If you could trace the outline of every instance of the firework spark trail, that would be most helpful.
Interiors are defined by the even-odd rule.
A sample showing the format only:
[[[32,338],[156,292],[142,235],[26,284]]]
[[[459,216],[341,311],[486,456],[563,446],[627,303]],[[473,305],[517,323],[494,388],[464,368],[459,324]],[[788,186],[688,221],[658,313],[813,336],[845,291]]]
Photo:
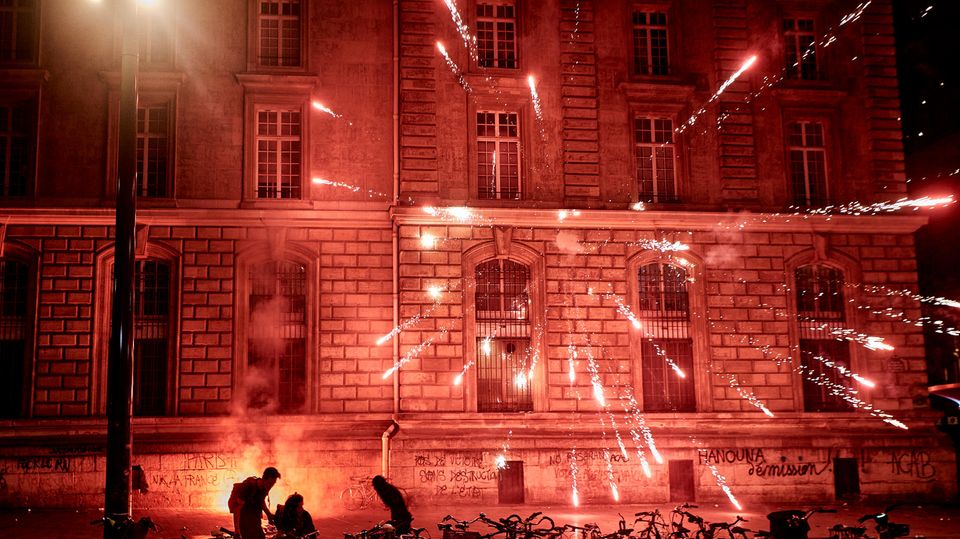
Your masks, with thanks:
[[[908,208],[916,211],[922,208],[936,208],[949,206],[955,203],[954,195],[939,197],[932,197],[926,196],[913,199],[905,197],[896,200],[865,204],[855,201],[840,205],[828,205],[823,207],[806,209],[804,213],[812,215],[828,215],[835,214],[859,216],[864,215],[872,215],[897,212]]]
[[[631,388],[628,385],[625,390],[629,405],[629,410],[625,405],[625,410],[632,418],[635,425],[640,429],[647,446],[650,450],[655,460],[658,464],[663,464],[663,459],[657,448],[651,431],[647,425]]]
[[[312,100],[311,104],[313,108],[329,115],[336,119],[343,119],[343,115],[335,112],[320,102],[315,100]],[[353,125],[352,122],[346,122],[351,126]]]
[[[626,242],[625,245],[630,246],[638,246],[650,250],[655,250],[664,253],[676,251],[686,251],[690,249],[690,246],[679,241],[671,242],[667,240],[640,240],[633,242]]]
[[[444,0],[444,2],[450,12],[452,20],[457,29],[470,56],[473,61],[477,61],[479,57],[475,36],[471,34],[470,29],[463,20],[454,0]]]
[[[438,217],[441,221],[454,222],[465,224],[483,225],[492,224],[494,220],[483,218],[472,210],[471,208],[462,206],[458,207],[440,207],[426,206],[422,208],[424,212],[434,217]]]
[[[841,384],[834,382],[824,375],[819,373],[815,370],[808,367],[804,364],[800,364],[799,369],[810,382],[826,388],[830,394],[843,400],[855,408],[866,412],[870,415],[879,418],[883,421],[896,427],[901,429],[908,430],[908,426],[896,419],[890,414],[870,404],[855,396],[857,391]]]
[[[601,440],[606,471],[608,482],[614,501],[619,501],[619,493],[614,476],[613,468],[609,450],[608,449],[606,427],[602,412],[597,414],[601,429]]]
[[[686,122],[675,130],[679,133],[683,133],[686,129],[695,125],[700,116],[706,112],[708,105],[716,101],[725,90],[732,84],[748,69],[756,62],[758,56],[754,55],[745,61],[737,71],[727,79],[699,110],[696,111]]]
[[[536,88],[536,82],[533,76],[531,74],[528,78],[528,84],[530,89],[531,97],[537,122],[539,132],[541,140],[545,139],[545,130],[543,124],[543,116],[540,98]]]
[[[841,27],[849,23],[857,20],[861,17],[863,13],[872,2],[872,0],[868,0],[860,4],[850,13],[842,17],[838,27]]]
[[[601,408],[605,408],[607,405],[604,394],[604,390],[601,379],[600,379],[598,367],[592,353],[592,349],[589,345],[586,347],[587,355],[587,365],[590,375],[594,398],[599,404]]]
[[[908,289],[893,289],[880,285],[858,284],[844,283],[848,286],[855,287],[859,286],[864,290],[876,294],[884,294],[888,296],[897,296],[906,297],[921,302],[941,306],[956,308],[960,308],[960,301],[937,296],[925,296],[914,292]]]
[[[813,357],[826,367],[835,369],[840,374],[843,376],[854,380],[869,388],[874,388],[876,384],[872,381],[863,377],[856,373],[851,371],[841,364],[835,362],[828,358],[821,355],[813,355]]]
[[[431,346],[436,338],[445,334],[449,330],[445,327],[440,327],[438,332],[432,335],[425,341],[424,341],[412,348],[402,357],[391,368],[384,372],[382,378],[387,379],[396,372],[404,365],[422,352],[422,351]]]
[[[746,400],[752,405],[756,407],[765,414],[770,417],[774,417],[774,414],[764,405],[762,401],[751,392],[742,387],[734,374],[719,372],[715,372],[719,377],[728,379],[729,387],[734,389],[742,399]]]
[[[897,311],[889,307],[883,309],[879,309],[868,305],[857,305],[858,309],[867,310],[869,313],[880,316],[885,316],[899,321],[907,325],[911,325],[917,327],[931,326],[934,332],[940,334],[947,334],[953,336],[960,336],[960,329],[947,325],[945,321],[925,316],[915,319],[909,318],[901,311]]]
[[[568,347],[568,376],[571,386],[575,383],[576,378],[575,367],[575,363],[577,359],[577,351],[575,346],[571,343]]]
[[[572,481],[572,491],[571,500],[574,507],[579,507],[579,496],[577,483],[578,469],[576,454],[576,446],[574,446],[571,453],[572,457],[570,460],[570,469]]]
[[[464,377],[468,371],[471,366],[475,364],[474,360],[471,360],[467,363],[466,363],[461,372],[461,373],[456,376],[453,382],[454,385],[460,385],[462,382]]]
[[[876,350],[893,351],[894,347],[884,342],[884,338],[876,336],[871,336],[849,328],[845,328],[837,326],[831,326],[827,323],[823,323],[807,317],[797,316],[798,321],[816,323],[816,327],[807,328],[811,331],[821,333],[827,333],[839,341],[848,341],[856,343],[870,350]]]
[[[643,329],[642,325],[629,308],[625,305],[620,297],[611,292],[605,295],[609,299],[613,299],[617,305],[617,311],[631,322],[634,328],[643,330],[646,337],[654,348],[656,354],[681,378],[686,378],[686,374],[679,366],[658,344],[653,334]]]
[[[364,191],[361,187],[344,182],[330,180],[323,178],[315,177],[311,180],[313,184],[322,185],[326,185],[346,189],[356,193]],[[390,199],[391,195],[371,189],[365,191],[368,197],[377,197],[386,199]]]
[[[712,474],[718,486],[724,493],[737,510],[741,510],[743,509],[741,505],[737,500],[730,489],[724,476],[720,473],[715,464],[711,463],[710,459],[701,458],[700,460],[706,463]],[[703,445],[697,442],[695,438],[691,437],[691,442],[698,447],[698,453],[705,451],[699,446]]]
[[[643,448],[643,441],[640,434],[636,428],[631,428],[630,433],[643,471],[646,477],[652,477],[652,473]]]
[[[448,54],[443,44],[439,40],[436,44],[439,51],[445,60],[447,65],[464,91],[469,94],[473,92],[473,89],[466,80],[463,73],[459,67]]]
[[[629,461],[629,455],[626,448],[621,436],[614,414],[609,410],[607,410],[607,415],[615,434],[619,448],[623,457],[625,461]]]
[[[379,346],[387,342],[397,335],[413,326],[423,319],[429,317],[439,305],[439,303],[435,303],[423,313],[419,313],[411,317],[394,327],[389,333],[382,336],[376,341],[376,345]]]

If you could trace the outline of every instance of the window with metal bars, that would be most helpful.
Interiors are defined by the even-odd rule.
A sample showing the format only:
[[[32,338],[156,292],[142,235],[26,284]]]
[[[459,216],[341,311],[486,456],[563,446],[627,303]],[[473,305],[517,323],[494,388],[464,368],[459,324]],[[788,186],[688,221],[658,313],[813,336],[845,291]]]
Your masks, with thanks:
[[[138,107],[137,136],[137,194],[141,197],[169,197],[170,171],[170,113],[171,107],[169,102],[160,105]]]
[[[33,145],[32,140],[36,126],[32,100],[15,102],[0,103],[0,197],[22,197],[27,195],[33,176]]]
[[[39,21],[37,0],[2,0],[0,4],[0,63],[7,64],[31,64],[36,62]]]
[[[663,12],[634,11],[632,15],[633,61],[633,70],[636,75],[669,75],[669,56],[667,14]]]
[[[476,8],[477,18],[476,23],[477,33],[476,38],[478,57],[478,66],[483,67],[489,67],[513,69],[517,69],[516,12],[515,2],[502,1],[477,3]]]
[[[302,4],[300,0],[259,0],[258,21],[258,61],[260,66],[283,67],[297,67],[301,65],[301,10]]]
[[[791,186],[794,204],[802,206],[819,206],[827,204],[829,200],[827,189],[827,159],[823,125],[819,122],[807,121],[790,122],[787,127],[787,139],[790,169]]]
[[[646,202],[678,202],[675,148],[673,144],[673,133],[672,120],[668,118],[645,117],[637,116],[634,118],[635,136],[635,158],[639,200]]]
[[[787,79],[802,80],[818,80],[822,78],[818,63],[814,19],[788,18],[782,21],[784,41]]]
[[[476,280],[475,299],[477,386],[477,409],[481,412],[523,412],[534,410],[529,372],[532,353],[529,286],[530,282],[530,271],[528,267],[520,263],[504,259],[494,259],[479,264],[475,271]]]
[[[256,165],[257,173],[257,199],[299,199],[301,194],[301,166],[302,160],[301,143],[301,113],[300,109],[275,110],[262,109],[257,111],[256,145],[257,149]]]
[[[478,185],[480,199],[520,199],[522,195],[520,165],[520,136],[517,112],[479,111],[476,118]]]
[[[641,266],[638,270],[638,319],[642,325],[641,366],[644,410],[650,412],[695,412],[696,408],[693,362],[693,344],[690,329],[689,298],[687,286],[687,273],[683,268],[667,263],[656,262]]]
[[[849,387],[848,378],[841,374],[840,369],[850,369],[849,342],[837,340],[831,331],[843,326],[845,319],[845,303],[843,291],[843,273],[838,269],[823,265],[806,265],[795,269],[797,315],[799,335],[801,371],[803,375],[804,410],[810,412],[825,412],[848,411],[853,409],[842,397],[847,394],[844,388]]]
[[[250,267],[249,275],[248,332],[248,358],[247,397],[250,408],[289,414],[303,411],[307,400],[306,349],[307,319],[306,310],[306,268],[298,262],[268,262]]]
[[[29,316],[30,282],[28,265],[16,261],[0,259],[0,417],[7,418],[23,417],[25,411],[23,405],[27,390],[28,340],[32,332],[32,324]]]
[[[168,413],[169,378],[172,361],[170,354],[173,349],[171,328],[172,322],[172,274],[169,262],[155,260],[139,260],[136,264],[135,322],[134,373],[134,414],[141,416],[159,416]]]

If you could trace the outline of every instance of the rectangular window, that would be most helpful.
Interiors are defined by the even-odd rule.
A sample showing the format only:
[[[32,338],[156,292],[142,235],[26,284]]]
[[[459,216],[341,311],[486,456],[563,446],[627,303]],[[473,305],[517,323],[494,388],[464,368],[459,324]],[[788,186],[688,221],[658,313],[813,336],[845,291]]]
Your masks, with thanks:
[[[0,260],[0,418],[14,418],[23,416],[23,402],[25,398],[26,383],[27,347],[31,327],[28,315],[28,288],[29,282],[28,265],[8,260]]]
[[[499,2],[497,3],[477,3],[477,33],[476,38],[479,67],[485,67],[517,69],[516,20],[516,6],[511,2]]]
[[[810,19],[789,18],[783,20],[783,34],[785,42],[784,47],[787,78],[797,80],[817,80],[822,77],[818,67],[814,21]]]
[[[851,407],[843,398],[847,393],[845,388],[849,387],[849,379],[840,372],[850,370],[849,342],[836,339],[830,330],[843,326],[845,318],[845,304],[843,290],[843,273],[838,269],[823,265],[798,267],[795,272],[797,313],[800,342],[800,370],[803,375],[804,410],[808,412],[824,412],[851,411]]]
[[[637,11],[632,14],[633,56],[634,73],[638,75],[669,75],[669,62],[667,18],[667,14],[663,12],[649,12]]]
[[[787,131],[787,138],[792,195],[794,204],[801,206],[820,206],[828,204],[826,151],[823,125],[817,122],[801,121],[788,124]]]
[[[257,110],[256,144],[257,199],[299,199],[301,195],[301,113],[299,109],[291,110]]]
[[[33,140],[35,124],[34,115],[31,108],[33,101],[23,101],[12,103],[0,104],[0,197],[22,197],[27,195],[33,174]]]
[[[248,374],[244,384],[249,407],[279,413],[300,413],[306,404],[307,390],[306,359],[306,285],[306,268],[298,263],[286,261],[282,262],[270,262],[252,267],[249,276],[250,288],[248,326]]]
[[[477,159],[479,199],[520,199],[522,194],[520,167],[520,141],[518,119],[518,114],[513,112],[477,111],[476,127],[477,131]]]
[[[635,158],[639,200],[646,202],[678,202],[675,148],[673,144],[673,133],[672,120],[668,118],[635,117]]]
[[[171,271],[168,263],[152,260],[143,260],[136,263],[136,280],[137,284],[135,302],[136,345],[134,349],[134,414],[141,416],[159,416],[167,413],[168,388],[171,342]]]
[[[297,67],[301,65],[301,0],[259,0],[258,21],[258,63],[262,66]]]
[[[36,54],[38,31],[37,0],[2,0],[0,4],[0,63],[31,64],[36,62]]]
[[[171,6],[162,3],[140,11],[139,44],[139,64],[141,68],[172,68],[174,61],[173,20]]]
[[[137,135],[137,195],[141,197],[170,197],[170,143],[169,139],[170,123],[170,104],[138,108]]]
[[[482,263],[476,269],[476,290],[475,294],[477,378],[478,412],[520,412],[533,410],[529,374],[531,351],[531,325],[529,317],[529,294],[530,272],[526,266],[513,261],[497,259]]]
[[[643,402],[644,410],[648,412],[695,412],[696,408],[693,363],[693,344],[690,332],[689,302],[686,270],[670,264],[652,263],[640,267],[638,271],[638,319],[643,329],[643,337],[641,349]]]

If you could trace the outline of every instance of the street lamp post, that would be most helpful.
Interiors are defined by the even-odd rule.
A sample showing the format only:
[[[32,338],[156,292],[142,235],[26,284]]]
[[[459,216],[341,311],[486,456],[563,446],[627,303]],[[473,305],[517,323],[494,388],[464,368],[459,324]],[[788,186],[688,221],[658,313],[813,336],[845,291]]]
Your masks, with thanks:
[[[114,526],[112,522],[126,524],[130,517],[131,505],[131,469],[132,437],[131,428],[134,351],[134,312],[136,184],[137,78],[139,48],[136,0],[115,0],[114,6],[119,12],[122,25],[121,70],[119,117],[114,282],[111,333],[108,358],[107,405],[107,440],[104,517],[104,539],[121,539],[125,526]]]

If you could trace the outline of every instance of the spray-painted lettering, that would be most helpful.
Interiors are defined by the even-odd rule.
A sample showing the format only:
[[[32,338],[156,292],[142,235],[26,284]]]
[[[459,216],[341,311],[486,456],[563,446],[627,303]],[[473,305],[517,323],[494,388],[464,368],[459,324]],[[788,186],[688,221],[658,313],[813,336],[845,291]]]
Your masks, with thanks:
[[[902,452],[895,451],[891,453],[891,472],[897,475],[906,475],[922,479],[933,479],[936,474],[936,469],[932,463],[930,455],[927,451],[915,449],[914,450]]]
[[[17,459],[17,469],[24,472],[39,472],[43,471],[60,472],[69,472],[71,468],[71,459],[64,457],[26,457]]]

